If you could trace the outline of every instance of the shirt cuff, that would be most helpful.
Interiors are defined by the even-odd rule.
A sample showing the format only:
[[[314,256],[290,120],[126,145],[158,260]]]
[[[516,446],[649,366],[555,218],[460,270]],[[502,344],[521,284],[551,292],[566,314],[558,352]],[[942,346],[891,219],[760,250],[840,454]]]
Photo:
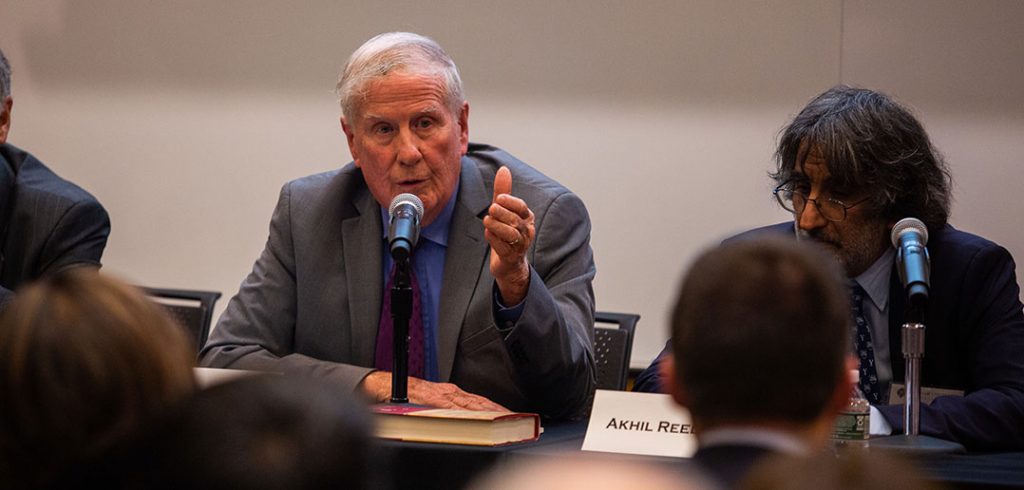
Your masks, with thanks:
[[[521,316],[524,308],[525,300],[514,306],[506,307],[502,302],[497,287],[493,287],[492,291],[493,305],[492,311],[496,324],[501,331],[507,331],[514,327]]]
[[[869,428],[871,436],[888,436],[892,434],[892,427],[878,409],[874,406],[870,406],[870,415]]]

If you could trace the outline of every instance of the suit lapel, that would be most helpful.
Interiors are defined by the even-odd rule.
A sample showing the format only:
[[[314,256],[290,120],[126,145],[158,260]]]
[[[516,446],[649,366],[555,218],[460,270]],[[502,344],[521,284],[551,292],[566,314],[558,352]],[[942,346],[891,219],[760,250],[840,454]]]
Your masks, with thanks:
[[[439,307],[438,358],[439,377],[441,381],[448,381],[452,371],[460,333],[470,304],[480,281],[480,276],[486,265],[488,245],[484,237],[482,219],[490,203],[490,195],[476,166],[470,159],[463,157],[459,193],[452,218],[444,269],[441,298]]]
[[[366,189],[354,202],[358,214],[342,222],[342,238],[346,279],[350,306],[350,318],[352,338],[350,355],[357,365],[372,366],[380,314],[382,295],[382,247],[383,233],[378,203],[372,197]]]

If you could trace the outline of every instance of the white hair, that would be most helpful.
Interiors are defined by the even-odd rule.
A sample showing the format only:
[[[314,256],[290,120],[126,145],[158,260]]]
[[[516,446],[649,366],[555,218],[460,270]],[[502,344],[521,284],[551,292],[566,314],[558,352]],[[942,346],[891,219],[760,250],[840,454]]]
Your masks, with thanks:
[[[406,32],[391,32],[378,35],[367,41],[354,52],[341,72],[336,90],[344,117],[350,120],[358,113],[359,106],[365,96],[367,83],[397,71],[414,74],[437,76],[441,78],[446,88],[446,102],[453,114],[458,114],[464,101],[464,96],[461,79],[454,61],[448,55],[434,40],[418,34]]]

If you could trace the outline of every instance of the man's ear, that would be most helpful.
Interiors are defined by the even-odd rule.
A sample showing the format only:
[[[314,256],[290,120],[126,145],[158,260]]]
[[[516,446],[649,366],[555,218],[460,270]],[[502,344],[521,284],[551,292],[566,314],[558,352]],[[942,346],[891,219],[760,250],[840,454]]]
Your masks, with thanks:
[[[673,354],[668,354],[659,365],[659,373],[663,381],[662,388],[666,393],[670,394],[676,403],[684,407],[688,405],[688,399],[684,387],[681,386],[675,367],[675,362]]]
[[[469,132],[468,122],[469,114],[469,105],[468,101],[464,101],[458,118],[458,122],[460,126],[460,142],[462,155],[464,155],[468,152]]]
[[[13,98],[10,96],[5,96],[0,104],[0,144],[5,143],[11,126],[11,117],[13,105]]]
[[[341,116],[339,120],[349,148],[350,154],[356,167],[360,167],[360,159],[358,153],[359,153],[355,143],[354,131],[351,125],[349,125],[345,117]]]

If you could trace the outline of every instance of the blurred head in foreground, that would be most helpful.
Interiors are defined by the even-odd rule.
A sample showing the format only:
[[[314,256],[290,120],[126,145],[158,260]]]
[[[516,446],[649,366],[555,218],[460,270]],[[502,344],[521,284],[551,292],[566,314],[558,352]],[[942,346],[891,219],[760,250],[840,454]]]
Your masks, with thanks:
[[[284,375],[262,374],[240,378],[202,390],[154,439],[156,467],[150,476],[149,488],[234,489],[307,489],[338,488],[353,489],[372,488],[371,468],[387,475],[378,464],[371,438],[372,421],[365,407],[350,394],[340,392],[325,381]]]
[[[674,361],[667,366],[670,391],[679,403],[690,409],[698,435],[719,427],[766,427],[789,432],[813,446],[827,441],[836,412],[845,404],[849,393],[847,357],[849,304],[842,276],[834,260],[812,246],[787,240],[765,240],[730,243],[706,251],[694,262],[683,282],[671,320]]]
[[[192,393],[194,356],[182,331],[160,309],[136,289],[85,267],[64,271],[22,289],[0,317],[0,482],[5,488],[60,486],[82,481],[86,473],[96,473],[108,457],[136,437],[154,418]]]
[[[711,489],[716,488],[713,483],[693,473],[662,465],[646,464],[613,456],[582,455],[567,455],[542,459],[533,459],[521,464],[507,464],[487,474],[469,485],[468,490],[518,490],[522,489],[541,490],[664,490]]]

